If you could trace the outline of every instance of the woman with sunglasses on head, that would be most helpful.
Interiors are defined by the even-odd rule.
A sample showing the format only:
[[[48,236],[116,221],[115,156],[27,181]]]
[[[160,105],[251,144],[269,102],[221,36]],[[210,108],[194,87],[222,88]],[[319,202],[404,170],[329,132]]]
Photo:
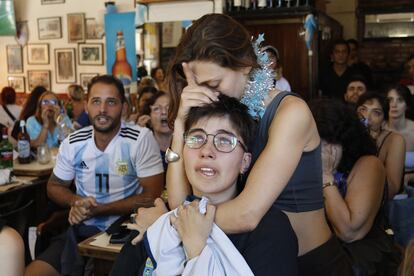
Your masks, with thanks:
[[[143,114],[140,118],[141,124],[139,125],[152,129],[155,138],[159,145],[163,163],[165,171],[167,169],[167,165],[165,161],[165,153],[170,144],[171,144],[172,132],[171,128],[169,127],[167,118],[170,101],[170,98],[165,92],[159,91],[146,101],[141,113]],[[141,125],[145,121],[146,125]]]
[[[169,85],[171,94],[170,119],[174,126],[172,145],[166,154],[169,164],[167,175],[168,202],[171,208],[177,207],[191,190],[187,183],[180,156],[183,150],[183,122],[190,108],[218,100],[217,95],[222,94],[239,99],[248,105],[251,113],[262,115],[253,153],[255,162],[243,190],[236,198],[217,206],[215,221],[225,233],[239,233],[253,230],[271,207],[275,206],[287,214],[298,239],[299,247],[299,275],[352,275],[351,265],[335,237],[330,230],[325,217],[322,190],[322,174],[319,135],[314,121],[306,103],[295,94],[272,90],[273,83],[272,74],[257,44],[252,45],[249,34],[245,28],[229,16],[218,14],[210,14],[198,19],[186,32],[182,38],[168,72]],[[145,213],[156,216],[160,211],[156,208]],[[269,103],[265,111],[262,102]]]
[[[59,104],[58,99],[54,93],[47,91],[42,94],[37,102],[37,106],[35,114],[27,119],[26,128],[31,140],[31,147],[37,147],[43,144],[47,144],[49,148],[50,147],[59,147],[59,129],[56,123],[56,119],[60,112],[60,108]],[[70,119],[65,115],[64,119],[66,124],[69,128],[73,128]]]
[[[400,190],[403,178],[405,151],[405,142],[403,137],[397,133],[385,129],[384,125],[388,118],[389,105],[385,98],[379,94],[369,92],[361,95],[356,105],[356,110],[360,118],[364,120],[371,136],[375,140],[378,151],[377,156],[383,163],[386,171],[387,181],[387,191],[386,198],[389,200],[393,198]]]

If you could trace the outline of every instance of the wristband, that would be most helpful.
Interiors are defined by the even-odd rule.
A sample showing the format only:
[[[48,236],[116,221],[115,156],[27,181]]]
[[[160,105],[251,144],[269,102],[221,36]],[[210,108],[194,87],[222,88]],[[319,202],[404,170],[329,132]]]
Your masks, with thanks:
[[[168,163],[170,163],[178,161],[180,159],[180,155],[179,154],[175,152],[169,147],[166,152],[165,155],[165,161]]]
[[[329,181],[331,182],[324,183],[322,187],[324,189],[331,186],[336,186],[336,183],[333,181]]]

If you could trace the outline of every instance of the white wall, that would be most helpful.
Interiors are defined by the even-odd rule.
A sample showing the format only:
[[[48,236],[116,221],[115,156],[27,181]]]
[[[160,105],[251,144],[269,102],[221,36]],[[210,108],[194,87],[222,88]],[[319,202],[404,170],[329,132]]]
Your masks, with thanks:
[[[50,63],[47,65],[27,65],[27,47],[23,48],[24,74],[10,74],[10,76],[24,76],[27,90],[27,70],[51,70],[51,75],[52,91],[59,93],[65,93],[66,89],[69,84],[56,84],[55,69],[54,49],[59,48],[75,48],[76,56],[78,55],[77,43],[68,43],[67,24],[67,13],[84,13],[86,18],[95,18],[102,23],[105,9],[104,4],[105,0],[65,0],[64,4],[41,5],[41,0],[14,0],[16,17],[16,21],[28,21],[29,31],[29,38],[28,43],[49,43],[49,57]],[[62,38],[50,40],[38,40],[37,18],[55,17],[60,15],[62,24]],[[0,36],[0,87],[6,86],[8,77],[7,68],[6,45],[16,45],[15,37],[8,37]],[[76,69],[77,81],[79,84],[79,73],[106,73],[105,65],[95,66],[91,66],[79,65],[76,61]],[[134,4],[133,0],[115,0],[119,11],[134,11]],[[96,43],[104,43],[104,38],[101,40],[88,40],[85,42]]]
[[[326,4],[326,13],[330,16],[338,21],[343,27],[343,38],[346,39],[352,38],[356,38],[357,34],[357,25],[356,12],[357,0],[333,0]]]

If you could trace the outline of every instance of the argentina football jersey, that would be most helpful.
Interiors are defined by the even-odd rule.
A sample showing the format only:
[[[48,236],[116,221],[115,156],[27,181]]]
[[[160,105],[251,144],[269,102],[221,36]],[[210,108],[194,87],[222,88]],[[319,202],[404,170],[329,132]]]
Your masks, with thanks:
[[[96,146],[94,139],[94,131],[92,126],[81,129],[71,134],[61,145],[57,159],[56,165],[53,172],[59,178],[66,180],[74,180],[76,185],[76,193],[82,197],[94,197],[99,205],[124,199],[134,194],[138,194],[142,192],[142,188],[139,183],[139,178],[155,175],[163,172],[162,164],[159,151],[159,147],[150,130],[146,128],[142,128],[138,126],[126,126],[122,124],[120,129],[117,134],[103,151],[99,150]],[[85,224],[97,226],[100,230],[104,230],[118,218],[118,216],[97,216],[84,221]]]

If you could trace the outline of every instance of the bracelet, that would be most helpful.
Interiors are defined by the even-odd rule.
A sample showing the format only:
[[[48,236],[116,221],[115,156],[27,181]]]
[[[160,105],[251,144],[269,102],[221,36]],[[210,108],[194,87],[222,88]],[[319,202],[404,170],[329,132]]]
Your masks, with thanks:
[[[175,152],[169,147],[166,152],[165,155],[165,159],[166,163],[170,163],[178,161],[180,159],[180,155],[179,154]]]
[[[324,183],[322,187],[324,190],[326,187],[335,186],[336,186],[336,183],[333,181],[329,181],[331,182]]]

